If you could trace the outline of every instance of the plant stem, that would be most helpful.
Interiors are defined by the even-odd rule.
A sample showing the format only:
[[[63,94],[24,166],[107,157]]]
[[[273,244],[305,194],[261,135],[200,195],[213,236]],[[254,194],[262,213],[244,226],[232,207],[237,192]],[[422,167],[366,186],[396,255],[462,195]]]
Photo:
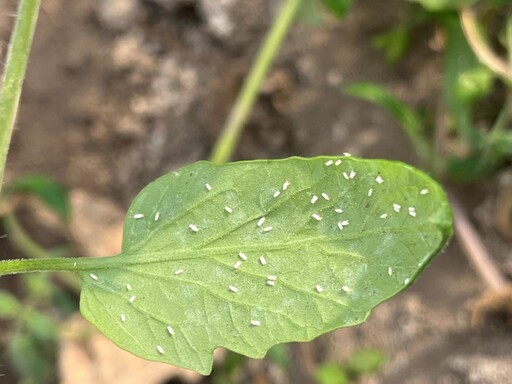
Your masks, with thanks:
[[[45,272],[68,271],[75,272],[89,270],[108,269],[120,265],[116,255],[111,257],[91,258],[82,257],[76,258],[56,258],[34,259],[26,259],[6,260],[0,261],[0,276],[5,275],[29,272]]]
[[[12,212],[4,216],[3,223],[9,239],[18,250],[29,257],[35,259],[39,259],[50,258],[51,256],[50,252],[43,248],[28,235],[20,224],[16,217]],[[76,292],[80,292],[80,283],[76,276],[65,274],[59,276],[59,279],[68,287]]]
[[[18,10],[18,14],[12,34],[7,55],[5,68],[0,91],[0,191],[2,186],[6,160],[18,107],[29,54],[35,28],[37,21],[40,0],[20,0]]]
[[[255,61],[232,108],[227,121],[213,149],[210,159],[212,162],[219,163],[229,161],[238,142],[245,123],[252,109],[262,82],[280,47],[284,38],[292,23],[303,0],[286,0],[266,37]]]
[[[507,281],[496,266],[493,259],[483,244],[482,240],[466,215],[462,207],[453,194],[450,199],[453,211],[457,238],[465,253],[487,287],[496,291],[502,291],[507,285]]]
[[[486,42],[478,30],[478,25],[474,11],[469,7],[463,9],[460,14],[461,25],[467,40],[473,51],[480,61],[488,67],[492,71],[503,79],[506,83],[511,84],[512,82],[512,64],[508,63],[504,60],[495,54]]]

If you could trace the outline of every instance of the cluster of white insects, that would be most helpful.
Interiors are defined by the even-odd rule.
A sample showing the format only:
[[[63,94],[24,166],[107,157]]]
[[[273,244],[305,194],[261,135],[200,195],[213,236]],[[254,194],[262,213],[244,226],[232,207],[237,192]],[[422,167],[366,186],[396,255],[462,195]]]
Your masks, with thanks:
[[[238,258],[233,265],[233,269],[237,270],[241,268],[244,262],[248,261],[248,256],[243,252],[239,252]],[[272,226],[264,226],[266,220],[266,216],[262,216],[256,221],[256,226],[263,232],[269,232],[273,230]],[[327,192],[320,192],[319,196],[314,193],[310,200],[311,205],[315,205],[321,198],[326,201],[330,201],[330,197]],[[279,189],[273,193],[273,198],[277,198],[289,188],[291,184],[287,179]],[[266,284],[271,287],[275,285],[278,279],[276,275],[268,275],[266,279]],[[349,220],[340,219],[337,223],[337,227],[340,231],[345,229],[350,224]],[[324,163],[325,167],[338,166],[342,164],[342,159],[335,160],[329,160]],[[343,177],[347,180],[351,180],[355,178],[357,173],[353,170],[348,173],[342,172]],[[201,229],[195,223],[189,223],[188,228],[192,233],[198,233]],[[261,325],[260,319],[249,319],[248,326],[257,327]],[[226,289],[233,294],[238,294],[240,289],[236,286],[231,284]],[[175,336],[175,331],[171,325],[166,325],[166,332],[170,337]],[[402,206],[397,203],[393,203],[391,209],[397,213],[401,212]],[[416,217],[416,208],[411,206],[407,208],[408,214],[412,217]],[[320,284],[316,284],[313,289],[319,294],[323,293],[324,289]],[[259,256],[259,264],[262,266],[268,265],[265,256]],[[319,213],[313,212],[311,218],[317,221],[323,220]],[[146,218],[143,213],[137,213],[133,215],[133,219],[138,220]],[[385,182],[381,175],[376,175],[375,182],[379,185]],[[350,294],[352,289],[345,285],[340,288],[346,294]],[[160,354],[166,353],[161,345],[156,345],[156,351]],[[183,274],[186,270],[179,268],[173,272],[177,276]],[[133,305],[136,300],[136,295],[131,295],[127,301]],[[120,314],[119,318],[122,323],[126,323],[127,319],[126,314]],[[224,209],[227,214],[232,214],[234,210],[230,207],[225,205]],[[338,214],[343,214],[344,210],[336,206],[333,211]],[[205,185],[207,192],[213,191],[213,187],[207,182]],[[425,188],[420,191],[420,195],[425,195],[429,194],[429,190]],[[93,281],[98,281],[98,276],[91,272],[90,277]],[[156,212],[154,216],[154,221],[160,220],[160,212]],[[389,276],[393,276],[393,268],[389,266],[387,272]],[[370,188],[367,193],[368,198],[373,195],[374,189]],[[384,220],[388,217],[388,213],[382,213],[379,217]],[[130,284],[126,284],[126,291],[131,293],[132,289]],[[403,281],[405,285],[409,284],[411,279],[407,278]]]

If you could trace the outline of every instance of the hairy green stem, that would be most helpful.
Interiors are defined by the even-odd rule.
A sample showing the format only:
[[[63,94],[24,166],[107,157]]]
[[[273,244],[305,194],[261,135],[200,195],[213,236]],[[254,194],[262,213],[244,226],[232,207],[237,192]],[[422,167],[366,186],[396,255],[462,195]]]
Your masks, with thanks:
[[[219,163],[229,161],[242,133],[246,121],[252,109],[259,91],[261,84],[277,53],[292,23],[303,0],[286,0],[266,37],[255,61],[232,108],[227,121],[213,149],[210,159],[212,162]]]
[[[120,262],[115,255],[111,257],[87,258],[86,257],[72,258],[56,258],[34,259],[24,259],[6,260],[0,261],[0,276],[4,275],[24,273],[27,272],[50,272],[65,271],[76,272],[89,270],[108,269],[114,266],[118,266]]]
[[[14,246],[16,248],[21,252],[31,258],[36,259],[43,259],[51,257],[51,253],[42,247],[28,235],[20,224],[15,215],[11,213],[6,215],[3,220],[4,227],[8,237]],[[58,277],[66,286],[76,292],[80,292],[80,283],[75,275],[63,274]]]
[[[7,55],[5,68],[0,91],[0,191],[2,186],[6,160],[20,97],[29,54],[34,32],[36,26],[40,0],[20,0],[18,14],[12,34]]]

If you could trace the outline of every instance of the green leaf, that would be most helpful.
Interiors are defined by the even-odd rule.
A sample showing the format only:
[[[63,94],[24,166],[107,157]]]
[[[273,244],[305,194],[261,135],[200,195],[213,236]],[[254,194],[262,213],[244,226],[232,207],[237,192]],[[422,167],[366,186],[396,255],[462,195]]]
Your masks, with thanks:
[[[344,88],[344,92],[350,95],[373,103],[385,109],[396,119],[401,123],[407,136],[414,146],[420,158],[427,163],[431,162],[432,153],[428,140],[423,131],[423,121],[417,112],[399,100],[384,88],[374,83],[365,83],[353,83]]]
[[[314,375],[316,383],[321,384],[349,384],[349,379],[347,375],[341,366],[335,363],[326,363],[319,366],[315,372]]]
[[[462,102],[469,103],[473,102],[486,95],[490,92],[494,78],[493,73],[486,66],[480,65],[464,71],[458,76],[456,90],[458,97]]]
[[[384,51],[386,55],[386,59],[389,64],[394,64],[401,58],[402,58],[410,44],[410,27],[405,24],[401,24],[383,33],[379,34],[372,39],[372,42],[375,47]]]
[[[0,319],[11,319],[15,317],[21,310],[22,306],[16,297],[9,292],[4,290],[0,290]]]
[[[344,368],[349,372],[351,376],[357,377],[363,374],[374,373],[381,367],[385,360],[385,356],[380,350],[372,348],[368,348],[359,350],[353,353],[344,365]]]
[[[261,358],[274,344],[310,340],[330,330],[362,323],[376,305],[406,288],[444,245],[452,232],[451,213],[443,189],[424,173],[404,164],[381,160],[366,160],[349,157],[319,157],[310,159],[263,160],[216,165],[208,162],[198,162],[150,183],[134,200],[127,214],[121,256],[94,260],[94,267],[84,267],[80,274],[83,284],[80,306],[83,315],[122,348],[146,359],[166,362],[207,374],[211,371],[213,349],[223,347],[252,358]]]
[[[47,207],[55,212],[64,220],[68,220],[70,216],[70,206],[68,192],[66,188],[61,184],[43,175],[35,174],[24,176],[14,181],[9,185],[8,192],[10,193],[17,192],[33,194],[43,202]]]
[[[335,16],[340,19],[344,17],[352,5],[353,1],[354,0],[321,0],[327,10]]]

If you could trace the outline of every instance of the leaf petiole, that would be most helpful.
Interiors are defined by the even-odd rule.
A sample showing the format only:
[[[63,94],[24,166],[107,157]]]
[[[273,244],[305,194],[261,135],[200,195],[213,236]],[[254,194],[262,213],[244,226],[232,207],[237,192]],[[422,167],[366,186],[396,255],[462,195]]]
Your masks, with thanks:
[[[0,276],[14,274],[30,272],[47,272],[66,271],[75,272],[96,269],[104,269],[109,268],[115,265],[118,266],[119,262],[114,255],[110,257],[92,258],[81,257],[75,258],[22,259],[4,260],[0,262]]]

